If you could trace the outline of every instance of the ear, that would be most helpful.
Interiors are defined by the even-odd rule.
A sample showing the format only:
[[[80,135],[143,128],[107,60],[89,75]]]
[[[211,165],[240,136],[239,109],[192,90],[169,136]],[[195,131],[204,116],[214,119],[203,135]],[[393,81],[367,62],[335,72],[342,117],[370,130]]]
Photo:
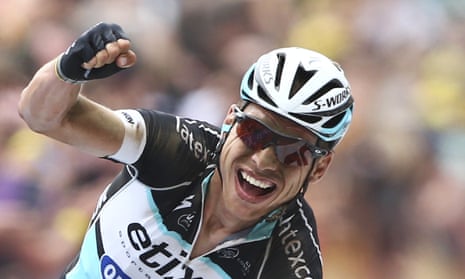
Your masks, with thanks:
[[[334,153],[330,152],[329,154],[323,157],[318,159],[315,163],[315,165],[311,174],[309,182],[314,183],[320,180],[324,175],[329,167],[333,157]]]
[[[232,125],[233,125],[235,117],[235,115],[234,113],[236,105],[231,105],[223,122],[222,129],[222,133],[228,133],[230,130]]]
[[[222,125],[220,139],[213,154],[212,159],[213,161],[219,160],[218,156],[222,149],[228,135],[234,123],[235,116],[234,112],[235,108],[235,105],[231,105],[226,115]]]

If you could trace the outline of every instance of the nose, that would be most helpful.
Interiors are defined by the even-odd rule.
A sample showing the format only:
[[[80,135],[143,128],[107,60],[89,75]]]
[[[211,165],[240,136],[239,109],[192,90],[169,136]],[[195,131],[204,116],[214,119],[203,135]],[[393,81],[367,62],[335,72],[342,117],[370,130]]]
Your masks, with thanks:
[[[266,169],[271,170],[276,170],[278,167],[280,163],[275,153],[274,146],[272,145],[268,145],[270,146],[264,148],[260,150],[255,151],[253,155],[252,154],[252,159],[255,163],[258,168],[264,170]]]

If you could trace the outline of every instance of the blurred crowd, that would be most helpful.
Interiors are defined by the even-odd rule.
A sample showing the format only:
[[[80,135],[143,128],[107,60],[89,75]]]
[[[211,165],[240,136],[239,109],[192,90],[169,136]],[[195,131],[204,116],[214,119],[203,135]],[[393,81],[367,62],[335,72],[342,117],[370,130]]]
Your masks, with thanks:
[[[17,115],[16,107],[21,90],[39,67],[65,50],[80,33],[100,21],[115,22],[122,26],[132,41],[139,59],[136,67],[109,78],[86,84],[82,93],[112,108],[150,108],[202,119],[219,125],[230,103],[236,102],[241,76],[249,65],[261,54],[273,48],[292,45],[310,48],[322,52],[342,65],[351,83],[356,103],[354,121],[345,139],[337,148],[334,162],[323,180],[311,186],[306,196],[313,207],[317,217],[324,259],[325,278],[423,278],[465,278],[465,31],[465,5],[459,0],[316,0],[56,0],[0,0],[0,277],[7,279],[31,279],[56,278],[77,251],[99,193],[119,170],[120,165],[87,155],[30,131]]]

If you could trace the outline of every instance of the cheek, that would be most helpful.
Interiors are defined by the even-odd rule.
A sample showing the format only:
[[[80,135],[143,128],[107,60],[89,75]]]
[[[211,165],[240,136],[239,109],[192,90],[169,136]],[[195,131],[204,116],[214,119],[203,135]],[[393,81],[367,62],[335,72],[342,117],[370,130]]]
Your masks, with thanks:
[[[226,140],[221,151],[220,156],[220,166],[223,174],[232,171],[233,171],[233,163],[240,159],[240,158],[244,156],[247,150],[245,149],[243,145],[239,138],[230,135]]]
[[[286,177],[285,184],[285,189],[284,194],[288,197],[294,197],[301,189],[306,178],[307,174],[309,170],[305,169],[290,169],[286,171],[285,176]]]

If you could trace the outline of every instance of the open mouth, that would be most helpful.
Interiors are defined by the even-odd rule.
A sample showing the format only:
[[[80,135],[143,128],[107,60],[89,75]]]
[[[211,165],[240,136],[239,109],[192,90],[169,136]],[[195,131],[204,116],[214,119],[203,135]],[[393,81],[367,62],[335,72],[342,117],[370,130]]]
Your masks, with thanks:
[[[272,192],[276,189],[276,185],[265,180],[261,180],[253,177],[243,170],[239,170],[238,175],[239,181],[242,197],[248,201],[253,202],[258,202],[266,198],[266,196]]]

